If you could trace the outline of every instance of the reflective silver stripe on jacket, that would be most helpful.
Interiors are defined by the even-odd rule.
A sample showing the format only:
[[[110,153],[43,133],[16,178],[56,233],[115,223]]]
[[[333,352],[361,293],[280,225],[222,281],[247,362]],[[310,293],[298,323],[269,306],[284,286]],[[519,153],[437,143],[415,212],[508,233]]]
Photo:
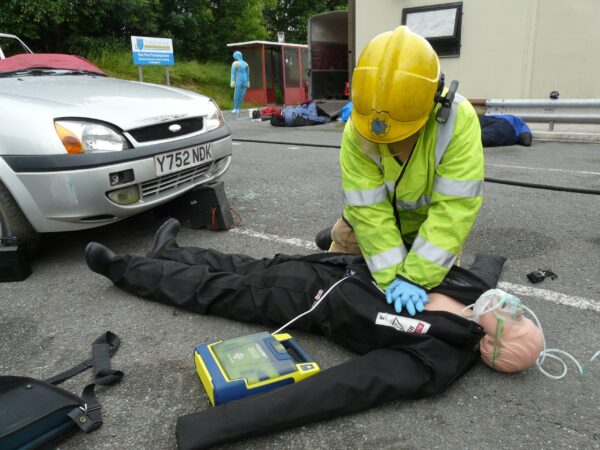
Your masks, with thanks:
[[[423,258],[445,268],[450,269],[456,259],[456,255],[445,250],[427,241],[420,236],[417,236],[412,246],[411,250]]]
[[[395,247],[391,249],[374,256],[366,258],[366,262],[371,272],[372,273],[402,263],[407,255],[407,251],[404,245],[400,245],[402,246]]]
[[[387,188],[383,185],[377,188],[368,190],[343,190],[344,198],[344,204],[352,206],[367,206],[376,204],[387,200]]]
[[[435,167],[437,168],[452,138],[457,115],[457,111],[459,103],[466,99],[459,94],[455,94],[455,97],[447,121],[443,124],[438,123],[437,132],[435,151]]]
[[[393,193],[395,188],[395,182],[393,181],[388,181],[384,180],[385,185],[388,191],[388,192]]]
[[[483,195],[483,188],[484,184],[483,180],[453,180],[440,176],[436,176],[433,190],[444,195],[458,197],[477,197]]]
[[[423,195],[415,202],[407,202],[398,200],[396,203],[396,208],[403,210],[408,210],[412,211],[431,203],[431,196],[427,195]]]

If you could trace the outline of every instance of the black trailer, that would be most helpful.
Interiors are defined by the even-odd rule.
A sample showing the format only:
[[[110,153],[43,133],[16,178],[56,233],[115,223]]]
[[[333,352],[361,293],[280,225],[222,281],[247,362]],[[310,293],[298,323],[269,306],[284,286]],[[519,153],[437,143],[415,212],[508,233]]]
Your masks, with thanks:
[[[323,101],[334,104],[339,104],[338,111],[349,98],[349,75],[350,71],[349,64],[349,43],[348,38],[349,34],[348,11],[334,11],[320,14],[310,17],[308,25],[309,64],[309,94],[312,99],[319,102]]]

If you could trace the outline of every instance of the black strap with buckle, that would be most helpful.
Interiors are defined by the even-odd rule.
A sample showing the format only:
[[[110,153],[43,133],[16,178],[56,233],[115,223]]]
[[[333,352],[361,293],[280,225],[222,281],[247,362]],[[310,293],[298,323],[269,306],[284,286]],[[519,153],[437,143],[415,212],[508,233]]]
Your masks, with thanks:
[[[101,406],[96,398],[94,391],[96,385],[107,386],[119,382],[124,376],[123,372],[111,369],[110,358],[118,349],[120,345],[120,340],[118,336],[112,332],[108,331],[96,339],[92,345],[92,357],[75,366],[70,369],[45,380],[44,381],[51,384],[56,385],[88,369],[93,367],[94,377],[94,381],[86,386],[83,390],[81,395],[84,405],[72,410],[68,415],[80,429],[87,433],[100,427],[102,421]]]

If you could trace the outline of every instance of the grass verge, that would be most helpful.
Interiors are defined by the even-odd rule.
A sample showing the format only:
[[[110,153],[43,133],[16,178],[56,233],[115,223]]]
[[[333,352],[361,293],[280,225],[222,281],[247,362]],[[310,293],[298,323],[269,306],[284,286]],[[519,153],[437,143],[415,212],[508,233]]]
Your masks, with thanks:
[[[196,92],[207,96],[215,100],[221,109],[228,110],[233,108],[233,90],[230,86],[230,66],[224,63],[216,62],[210,62],[200,63],[196,61],[180,61],[176,60],[175,65],[170,67],[170,82],[172,86]],[[97,55],[91,55],[87,58],[100,68],[109,76],[117,78],[132,80],[139,80],[138,66],[134,65],[131,53],[126,51],[118,52],[109,52],[105,51]],[[166,66],[143,66],[143,79],[146,83],[166,84]],[[244,102],[242,108],[256,107],[256,105]]]

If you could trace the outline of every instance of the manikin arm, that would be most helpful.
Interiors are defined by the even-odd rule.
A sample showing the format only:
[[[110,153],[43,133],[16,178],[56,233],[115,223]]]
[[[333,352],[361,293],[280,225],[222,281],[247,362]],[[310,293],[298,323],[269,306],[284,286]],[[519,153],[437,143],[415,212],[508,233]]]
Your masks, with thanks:
[[[468,370],[479,358],[479,354],[471,349],[454,347],[428,335],[419,345],[409,345],[393,349],[380,349],[323,371],[305,380],[261,394],[234,401],[195,413],[180,417],[177,423],[177,441],[179,450],[207,448],[219,444],[287,429],[301,425],[353,413],[380,405],[387,402],[403,398],[425,397],[442,391]]]
[[[445,311],[453,313],[460,316],[462,311],[465,309],[465,305],[452,298],[447,295],[439,293],[431,293],[427,296],[429,297],[429,302],[425,306],[425,310],[430,311]],[[469,309],[465,311],[465,317],[472,316],[472,310]]]

